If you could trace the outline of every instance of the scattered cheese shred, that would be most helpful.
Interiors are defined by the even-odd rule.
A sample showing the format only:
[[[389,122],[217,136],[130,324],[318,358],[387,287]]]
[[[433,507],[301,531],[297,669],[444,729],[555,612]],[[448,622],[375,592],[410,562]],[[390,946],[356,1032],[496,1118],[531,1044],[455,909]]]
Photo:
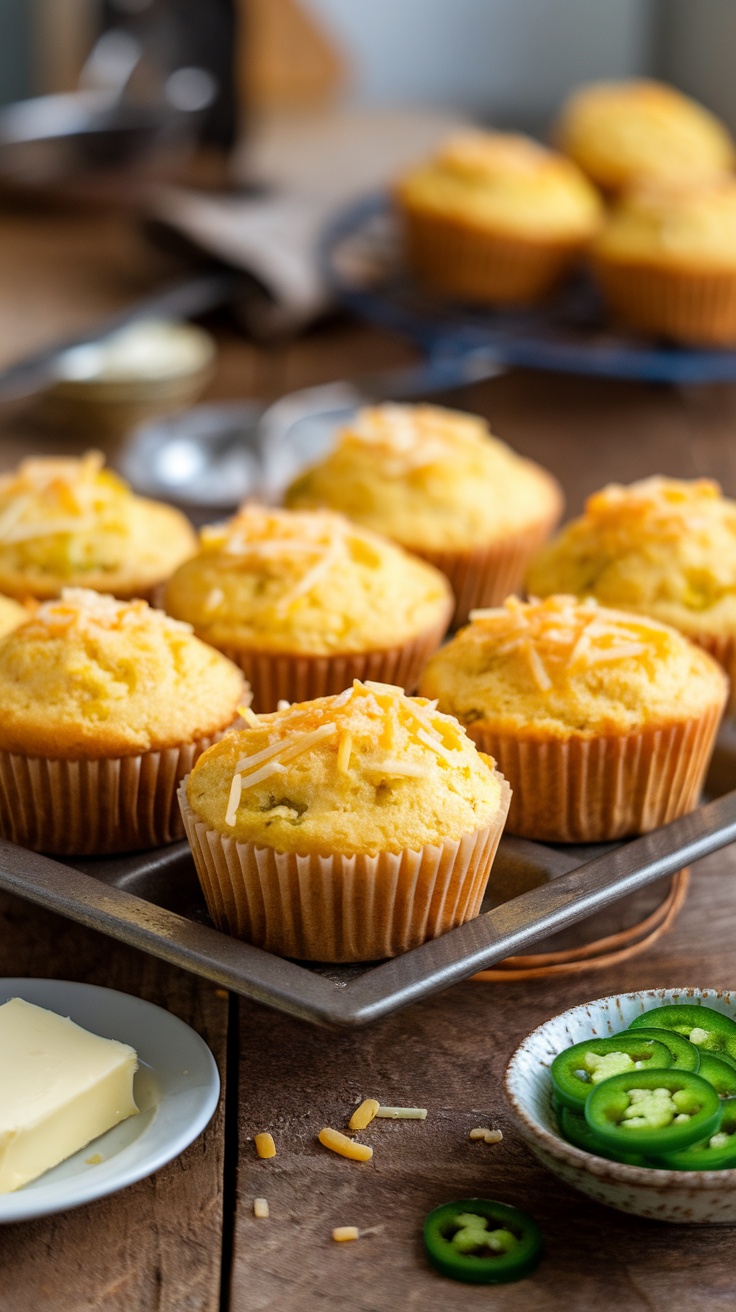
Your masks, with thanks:
[[[232,780],[225,817],[225,823],[230,827],[234,826],[236,822],[237,812],[241,797],[242,791],[242,778],[239,774],[235,774]]]
[[[427,1108],[409,1107],[379,1106],[376,1112],[376,1118],[395,1119],[426,1120],[427,1115]]]
[[[266,1131],[255,1135],[254,1141],[258,1157],[265,1160],[271,1159],[276,1156],[276,1147],[272,1135]]]
[[[485,1142],[489,1144],[495,1144],[501,1142],[503,1139],[503,1133],[499,1130],[489,1130],[485,1136]]]
[[[346,731],[341,734],[339,742],[337,758],[337,768],[340,773],[346,774],[348,773],[353,741],[352,734]]]
[[[336,1242],[344,1242],[358,1240],[360,1232],[356,1226],[343,1226],[332,1229],[332,1239]]]
[[[484,1127],[477,1127],[470,1130],[468,1137],[473,1141],[485,1141],[486,1135],[490,1133],[490,1130]]]
[[[370,1160],[373,1155],[373,1147],[355,1142],[342,1133],[326,1126],[319,1132],[318,1139],[321,1144],[337,1154],[352,1160],[363,1162]]]
[[[269,1205],[267,1199],[260,1197],[254,1199],[253,1206],[253,1213],[255,1218],[260,1219],[268,1219],[270,1215]]]
[[[357,1131],[365,1129],[375,1117],[379,1109],[379,1104],[378,1100],[370,1098],[365,1098],[351,1116],[348,1124],[348,1128],[353,1131]]]

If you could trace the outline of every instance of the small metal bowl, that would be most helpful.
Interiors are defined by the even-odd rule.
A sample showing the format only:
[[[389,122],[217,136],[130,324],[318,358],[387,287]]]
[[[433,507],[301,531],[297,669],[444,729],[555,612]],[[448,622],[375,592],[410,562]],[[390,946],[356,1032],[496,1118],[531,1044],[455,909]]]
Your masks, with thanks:
[[[216,351],[213,337],[194,325],[167,321],[142,320],[130,325],[99,341],[71,348],[59,357],[55,380],[38,400],[35,417],[47,425],[94,441],[120,437],[148,418],[173,411],[191,404],[200,396],[212,375]]]
[[[574,1007],[546,1021],[529,1035],[514,1052],[505,1074],[505,1088],[519,1131],[531,1151],[550,1172],[590,1198],[624,1212],[664,1222],[687,1224],[734,1224],[736,1220],[736,1169],[701,1171],[666,1170],[633,1166],[601,1158],[575,1147],[560,1136],[552,1106],[550,1068],[555,1057],[567,1047],[592,1037],[606,1037],[627,1028],[634,1018],[654,1008],[672,1003],[702,1004],[736,1020],[736,993],[694,988],[664,988],[606,997]]]

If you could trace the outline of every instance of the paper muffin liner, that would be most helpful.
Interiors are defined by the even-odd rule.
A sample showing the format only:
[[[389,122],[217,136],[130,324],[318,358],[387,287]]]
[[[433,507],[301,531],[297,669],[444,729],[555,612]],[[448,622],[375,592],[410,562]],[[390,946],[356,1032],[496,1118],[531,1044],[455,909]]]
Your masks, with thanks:
[[[497,732],[480,722],[466,727],[480,750],[492,756],[513,789],[507,832],[538,841],[571,843],[608,841],[652,830],[697,807],[723,708],[720,701],[701,716],[657,728],[649,727],[633,733],[589,739],[577,738],[544,740]]]
[[[441,623],[402,644],[372,651],[321,655],[259,651],[221,644],[219,650],[242,669],[252,689],[254,712],[261,713],[275,712],[279,701],[300,702],[340,693],[357,679],[396,684],[411,694],[417,686],[421,672],[447,631],[450,614],[446,614]]]
[[[729,700],[726,709],[728,714],[736,714],[736,635],[711,635],[704,633],[695,633],[682,631],[686,637],[704,650],[716,660],[726,672],[730,682]]]
[[[687,343],[722,346],[736,344],[736,271],[699,272],[599,258],[594,261],[595,272],[611,310],[628,324],[642,331]]]
[[[478,914],[509,807],[510,789],[504,779],[497,815],[492,822],[457,839],[402,852],[352,856],[282,853],[222,835],[198,818],[187,800],[185,782],[178,789],[185,829],[210,915],[219,929],[284,957],[329,962],[369,961],[396,956],[469,920]]]
[[[412,551],[440,570],[447,578],[455,596],[455,608],[451,623],[453,629],[466,623],[471,610],[501,605],[509,595],[521,593],[527,568],[558,522],[561,506],[561,501],[548,515],[523,529],[505,535],[502,539],[469,549],[431,549],[412,547]]]
[[[63,760],[30,757],[5,751],[0,751],[0,835],[29,849],[57,855],[99,855],[147,849],[182,839],[184,835],[176,790],[204,750],[223,735],[219,733],[177,747],[117,758]]]
[[[403,218],[408,263],[422,284],[441,294],[463,300],[487,303],[521,303],[537,301],[546,296],[568,271],[586,242],[579,239],[533,239],[485,231],[452,218],[402,208],[399,202]]]

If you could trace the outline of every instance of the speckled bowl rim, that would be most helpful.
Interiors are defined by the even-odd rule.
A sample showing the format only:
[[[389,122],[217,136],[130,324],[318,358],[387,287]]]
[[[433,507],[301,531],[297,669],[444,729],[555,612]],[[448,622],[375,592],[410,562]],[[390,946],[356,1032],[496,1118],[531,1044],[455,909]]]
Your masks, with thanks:
[[[551,1156],[561,1159],[601,1180],[632,1186],[660,1188],[669,1181],[674,1185],[689,1186],[697,1191],[711,1189],[720,1183],[724,1189],[736,1187],[736,1168],[700,1171],[685,1171],[633,1166],[598,1157],[574,1146],[545,1128],[522,1107],[511,1087],[512,1074],[522,1052],[535,1036],[539,1036],[553,1023],[588,1008],[606,1004],[614,1004],[623,999],[649,998],[663,1002],[670,993],[689,1000],[697,998],[706,1003],[710,1000],[727,999],[736,1009],[736,990],[721,990],[671,986],[665,988],[636,990],[606,996],[577,1004],[549,1018],[530,1032],[514,1050],[504,1072],[504,1089],[514,1116]]]

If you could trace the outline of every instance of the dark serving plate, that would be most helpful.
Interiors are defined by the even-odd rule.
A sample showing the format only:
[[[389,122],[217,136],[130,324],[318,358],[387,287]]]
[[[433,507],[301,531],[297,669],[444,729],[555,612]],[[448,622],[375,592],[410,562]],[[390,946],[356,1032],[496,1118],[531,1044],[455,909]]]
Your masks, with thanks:
[[[63,863],[0,840],[0,887],[213,981],[244,996],[328,1028],[361,1026],[455,983],[603,910],[607,921],[613,913],[612,904],[736,840],[736,790],[726,791],[736,780],[736,728],[726,722],[708,779],[712,799],[693,812],[639,839],[595,848],[555,847],[510,837],[502,838],[481,914],[470,922],[391,961],[344,966],[292,962],[223,934],[210,925],[188,846],[183,842],[147,853]]]
[[[515,366],[597,376],[680,384],[736,381],[736,350],[688,348],[623,334],[608,322],[594,285],[584,276],[569,280],[554,297],[538,307],[488,309],[454,303],[426,293],[411,278],[402,261],[397,220],[385,195],[372,195],[354,203],[335,217],[322,237],[320,256],[324,277],[335,298],[362,318],[410,337],[441,368],[447,369],[449,362],[471,358],[493,360],[499,369]]]

